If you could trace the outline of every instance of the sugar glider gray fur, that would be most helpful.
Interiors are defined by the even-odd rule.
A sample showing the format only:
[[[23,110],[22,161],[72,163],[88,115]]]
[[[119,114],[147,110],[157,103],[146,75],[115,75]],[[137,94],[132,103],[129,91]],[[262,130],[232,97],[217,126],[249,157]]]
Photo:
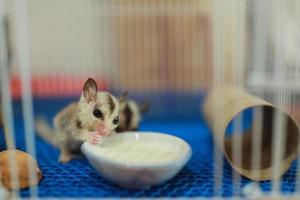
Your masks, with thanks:
[[[85,141],[89,141],[95,144],[100,144],[103,137],[113,134],[119,123],[119,104],[118,99],[108,92],[103,92],[97,91],[97,85],[94,79],[90,78],[84,83],[83,91],[79,101],[70,104],[64,108],[55,116],[54,121],[55,129],[51,129],[45,121],[40,119],[36,121],[37,133],[48,142],[60,148],[60,153],[59,162],[66,163],[80,155],[80,146]]]
[[[139,104],[135,101],[131,99],[127,99],[127,93],[126,93],[120,98],[119,99],[120,108],[119,121],[119,125],[116,130],[117,133],[128,131],[137,131],[139,128],[140,123],[142,118],[142,114],[148,111],[149,107],[148,103]]]

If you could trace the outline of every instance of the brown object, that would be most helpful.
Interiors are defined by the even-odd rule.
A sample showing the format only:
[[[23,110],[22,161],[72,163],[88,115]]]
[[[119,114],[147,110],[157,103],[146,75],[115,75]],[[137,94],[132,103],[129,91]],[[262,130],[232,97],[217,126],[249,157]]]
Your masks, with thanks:
[[[42,178],[42,174],[37,164],[37,161],[28,154],[24,152],[16,150],[7,150],[0,153],[0,169],[2,185],[6,188],[9,189],[21,189],[31,187],[37,185],[38,183]],[[12,178],[13,176],[11,171],[13,167],[9,165],[10,158],[15,159],[16,168],[18,169],[16,176],[17,176],[19,181],[19,185],[18,187],[12,183]],[[34,172],[37,178],[37,180],[36,181],[32,180],[34,182],[30,182],[29,166],[31,165],[35,168]]]
[[[209,5],[206,1],[190,0],[126,0],[117,2],[118,14],[112,19],[116,27],[117,63],[118,68],[116,78],[119,82],[120,90],[159,90],[172,89],[196,91],[206,88],[210,85],[212,78],[212,26],[209,11]]]
[[[281,131],[286,134],[286,139],[284,144],[282,145],[284,150],[283,157],[280,163],[280,172],[279,176],[283,175],[290,167],[292,161],[296,159],[298,150],[299,138],[299,129],[297,124],[291,116],[279,108],[259,98],[242,91],[234,87],[222,87],[214,90],[207,96],[204,106],[204,111],[206,119],[213,130],[213,134],[218,145],[228,161],[235,170],[244,176],[253,180],[259,181],[264,180],[268,180],[278,177],[273,177],[272,152],[273,148],[272,139],[274,137],[273,122],[277,112],[281,115],[286,122],[285,130]],[[260,167],[252,170],[252,144],[254,139],[253,134],[253,127],[241,134],[234,134],[235,137],[241,137],[242,145],[241,151],[242,158],[240,162],[235,162],[232,155],[232,137],[226,136],[226,131],[229,124],[242,112],[249,108],[256,109],[261,109],[262,113],[262,129],[261,138],[262,144],[260,153],[261,157]]]

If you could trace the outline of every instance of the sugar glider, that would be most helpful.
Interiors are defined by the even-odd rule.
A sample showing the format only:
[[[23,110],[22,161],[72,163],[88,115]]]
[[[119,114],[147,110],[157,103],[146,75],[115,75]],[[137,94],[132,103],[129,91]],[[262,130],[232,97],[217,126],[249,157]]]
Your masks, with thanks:
[[[127,99],[127,93],[126,93],[120,98],[119,99],[120,109],[119,120],[119,124],[116,130],[117,133],[128,131],[137,131],[142,117],[142,114],[148,111],[149,107],[148,103],[144,103],[140,105],[135,101],[131,99]]]
[[[94,79],[90,78],[84,83],[82,94],[78,102],[71,103],[60,111],[54,118],[54,124],[55,128],[54,130],[49,127],[45,120],[38,119],[36,122],[37,133],[48,142],[60,148],[59,162],[66,163],[80,155],[80,146],[85,141],[89,141],[94,144],[98,144],[102,142],[102,137],[107,136],[114,132],[119,123],[119,104],[118,99],[108,92],[103,92],[97,91],[97,85]]]

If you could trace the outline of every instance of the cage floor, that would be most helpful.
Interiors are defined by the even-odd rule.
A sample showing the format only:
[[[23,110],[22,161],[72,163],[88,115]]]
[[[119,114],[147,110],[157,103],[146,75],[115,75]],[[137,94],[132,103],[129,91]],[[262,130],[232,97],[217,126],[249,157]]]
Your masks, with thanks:
[[[36,138],[37,159],[44,176],[38,187],[38,195],[41,197],[133,197],[209,197],[213,196],[214,177],[213,158],[213,145],[210,131],[205,122],[199,118],[199,119],[179,121],[171,119],[165,122],[161,121],[157,122],[144,120],[140,130],[165,132],[172,134],[184,139],[191,145],[193,151],[193,155],[191,159],[178,175],[169,181],[161,185],[137,190],[125,189],[105,180],[95,172],[86,160],[75,160],[67,164],[61,164],[57,163],[59,151],[39,138]],[[239,190],[251,181],[242,177],[241,184],[232,184],[232,169],[226,161],[224,164],[224,171],[223,182],[221,192],[223,196],[227,197],[241,190]],[[295,190],[296,162],[294,162],[292,168],[284,175],[281,188],[284,193],[290,193]],[[17,143],[18,148],[24,150],[23,125],[21,117],[16,118],[15,125],[16,133],[18,134]],[[35,109],[44,109],[42,113],[48,113],[48,119],[50,120],[57,109],[48,105],[46,109],[44,105],[39,108],[35,107]],[[270,191],[271,186],[270,182],[266,181],[260,184],[264,191]],[[30,190],[22,190],[20,194],[24,197],[30,196]],[[15,106],[15,112],[17,116],[21,116],[20,115],[18,106]]]

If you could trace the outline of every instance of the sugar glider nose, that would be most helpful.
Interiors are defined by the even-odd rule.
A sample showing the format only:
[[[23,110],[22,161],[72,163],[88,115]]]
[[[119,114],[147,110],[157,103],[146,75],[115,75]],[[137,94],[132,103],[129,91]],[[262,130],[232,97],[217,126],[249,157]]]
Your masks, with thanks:
[[[113,131],[109,128],[111,127],[103,122],[100,123],[96,125],[97,129],[96,127],[97,132],[99,132],[99,134],[103,136],[107,136],[111,134],[110,133]]]
[[[104,136],[108,136],[109,135],[109,131],[107,130],[104,130],[100,131],[100,134]]]
[[[105,128],[101,128],[103,129],[99,129],[98,132],[100,135],[104,136],[108,136],[110,133],[111,132],[107,129]]]

